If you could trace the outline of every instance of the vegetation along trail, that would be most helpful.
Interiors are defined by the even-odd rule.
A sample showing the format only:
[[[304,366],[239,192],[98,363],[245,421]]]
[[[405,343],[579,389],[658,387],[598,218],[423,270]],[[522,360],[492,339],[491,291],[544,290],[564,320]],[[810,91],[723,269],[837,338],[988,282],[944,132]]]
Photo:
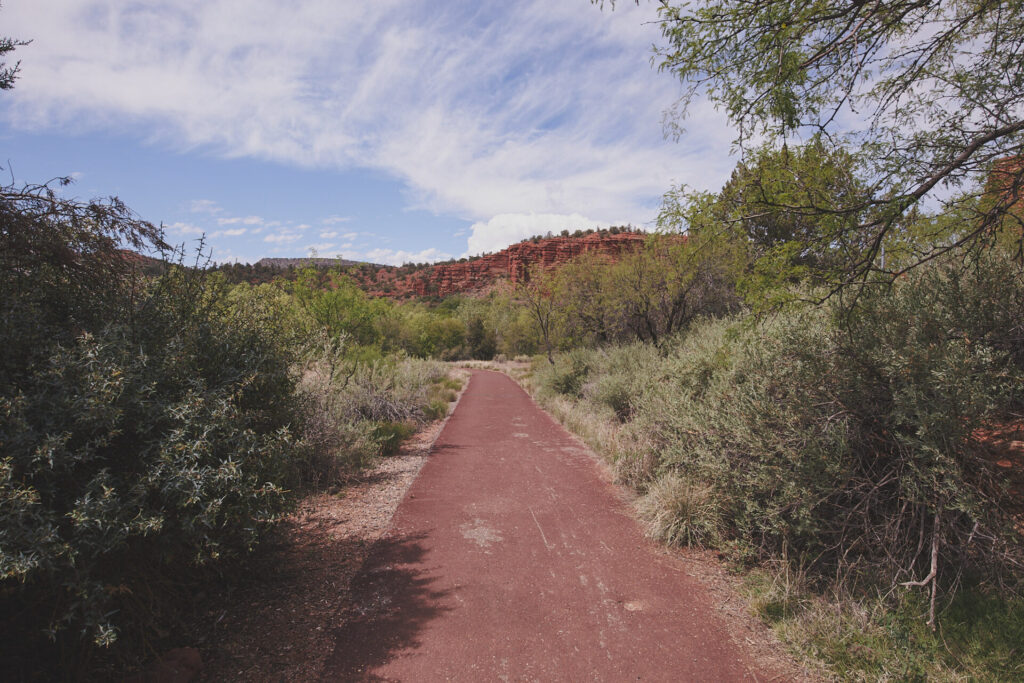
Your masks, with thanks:
[[[476,371],[464,396],[435,445],[434,452],[397,511],[391,528],[353,585],[359,613],[336,633],[336,648],[326,667],[324,679],[413,680],[763,680],[748,655],[732,642],[700,584],[685,573],[680,562],[643,537],[626,504],[579,443],[536,406],[515,382],[499,372]]]

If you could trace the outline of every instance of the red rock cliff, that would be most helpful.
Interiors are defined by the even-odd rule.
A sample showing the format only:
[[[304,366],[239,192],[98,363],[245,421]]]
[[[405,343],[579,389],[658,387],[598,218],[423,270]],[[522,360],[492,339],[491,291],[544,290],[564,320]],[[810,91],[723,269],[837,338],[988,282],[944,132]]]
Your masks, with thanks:
[[[647,236],[642,233],[619,233],[597,232],[578,237],[557,237],[517,243],[497,253],[461,262],[438,264],[410,273],[403,280],[401,268],[382,269],[376,273],[375,282],[369,284],[368,289],[374,294],[397,297],[434,295],[443,296],[460,293],[480,293],[500,280],[507,280],[514,284],[522,280],[533,266],[548,268],[563,264],[584,253],[598,253],[614,258],[624,251],[635,249],[642,245]]]

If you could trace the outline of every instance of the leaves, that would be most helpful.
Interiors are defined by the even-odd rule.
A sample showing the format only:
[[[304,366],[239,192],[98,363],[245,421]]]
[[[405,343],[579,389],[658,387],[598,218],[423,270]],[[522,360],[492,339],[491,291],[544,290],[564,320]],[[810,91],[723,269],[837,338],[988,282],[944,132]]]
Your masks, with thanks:
[[[955,212],[978,198],[994,161],[1019,156],[1024,149],[1024,42],[1024,7],[1019,0],[986,3],[969,0],[870,2],[830,2],[710,0],[677,5],[663,4],[659,11],[664,44],[656,49],[660,68],[675,74],[685,87],[672,119],[678,127],[689,106],[703,94],[724,111],[737,129],[737,141],[748,163],[759,156],[746,150],[751,141],[763,141],[777,149],[788,141],[812,139],[830,155],[852,149],[863,163],[863,182],[851,185],[840,215],[850,220],[841,233],[857,249],[842,251],[842,273],[831,282],[840,288],[887,268],[878,262],[884,238],[929,197],[942,206],[941,213]],[[913,266],[994,233],[1002,217],[1021,195],[1013,193],[995,197],[956,240],[933,242],[904,266]],[[799,202],[806,215],[825,222],[838,214],[832,202]],[[1014,185],[1020,186],[1024,166],[1013,169]],[[968,196],[949,196],[956,190],[972,190]]]

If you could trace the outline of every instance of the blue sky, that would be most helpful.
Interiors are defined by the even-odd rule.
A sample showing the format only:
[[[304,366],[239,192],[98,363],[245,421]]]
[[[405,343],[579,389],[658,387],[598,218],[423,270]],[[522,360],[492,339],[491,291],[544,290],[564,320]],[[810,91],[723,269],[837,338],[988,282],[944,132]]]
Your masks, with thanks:
[[[205,233],[215,260],[254,261],[264,256],[330,255],[386,263],[435,260],[496,250],[531,234],[613,224],[649,225],[662,195],[673,183],[717,190],[736,161],[728,155],[732,136],[721,115],[700,102],[692,108],[687,133],[677,143],[663,139],[661,118],[680,90],[671,76],[650,68],[651,45],[659,39],[653,3],[601,11],[586,0],[459,1],[233,0],[6,0],[0,10],[1,34],[34,41],[16,52],[23,68],[15,89],[0,95],[0,164],[18,181],[36,182],[60,175],[75,175],[71,193],[83,197],[117,195],[145,219],[164,224],[171,242],[190,242]]]

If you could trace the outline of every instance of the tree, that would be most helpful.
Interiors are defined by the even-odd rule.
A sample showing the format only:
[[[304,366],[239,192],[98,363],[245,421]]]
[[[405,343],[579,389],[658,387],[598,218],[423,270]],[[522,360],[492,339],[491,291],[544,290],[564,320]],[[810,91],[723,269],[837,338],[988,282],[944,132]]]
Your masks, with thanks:
[[[867,247],[855,226],[865,218],[866,213],[847,210],[864,189],[858,159],[844,149],[833,149],[816,138],[805,145],[784,146],[780,149],[766,145],[748,151],[746,158],[738,163],[726,185],[717,194],[690,192],[684,186],[666,193],[658,220],[660,229],[685,233],[707,245],[720,240],[720,249],[732,242],[731,250],[741,250],[748,262],[742,284],[753,304],[769,306],[795,296],[799,298],[807,296],[807,284],[818,286],[842,278],[851,259]]]
[[[544,270],[539,266],[535,266],[526,273],[526,277],[517,285],[517,292],[524,302],[539,330],[544,343],[547,357],[550,364],[554,366],[552,338],[554,326],[558,311],[558,302],[555,292],[556,286],[554,273]]]
[[[612,264],[606,255],[593,252],[584,252],[560,267],[558,274],[558,297],[562,300],[565,313],[565,332],[574,345],[583,344],[602,345],[616,337],[615,315],[616,291],[610,276]]]
[[[324,273],[311,265],[299,271],[296,281],[292,285],[292,292],[300,303],[321,328],[334,338],[345,337],[360,345],[371,345],[379,341],[378,320],[389,312],[386,300],[369,298],[349,276],[334,268]],[[326,276],[326,282],[321,282],[322,276]]]
[[[861,280],[874,270],[891,275],[992,234],[1019,197],[1024,166],[1017,165],[1004,185],[1014,188],[990,202],[978,203],[957,189],[973,188],[976,197],[995,161],[1024,153],[1024,4],[1020,0],[988,1],[981,0],[808,2],[801,0],[710,0],[676,4],[663,0],[658,13],[664,43],[656,49],[660,68],[676,75],[684,85],[683,94],[668,119],[677,134],[690,105],[703,94],[738,128],[736,141],[742,150],[752,139],[775,143],[816,135],[828,149],[852,148],[862,160],[866,182],[844,207],[806,207],[825,214],[838,208],[853,218],[845,231],[859,236],[848,241],[864,244],[850,259],[835,286]],[[978,207],[970,222],[952,235],[941,235],[898,270],[883,268],[879,256],[885,236],[928,201],[941,206],[939,213],[955,211],[961,203]]]
[[[15,39],[8,37],[0,37],[0,90],[7,90],[12,89],[20,68],[20,61],[15,62],[12,66],[8,66],[5,60],[7,54],[14,51],[18,47],[27,45],[32,41],[24,41]]]
[[[684,329],[699,316],[719,316],[736,311],[739,302],[735,292],[737,256],[731,242],[722,240],[704,240],[696,234],[684,238],[674,235],[652,235],[641,249],[625,255],[611,270],[614,313],[621,318],[620,329],[640,341],[659,344],[672,335]]]

